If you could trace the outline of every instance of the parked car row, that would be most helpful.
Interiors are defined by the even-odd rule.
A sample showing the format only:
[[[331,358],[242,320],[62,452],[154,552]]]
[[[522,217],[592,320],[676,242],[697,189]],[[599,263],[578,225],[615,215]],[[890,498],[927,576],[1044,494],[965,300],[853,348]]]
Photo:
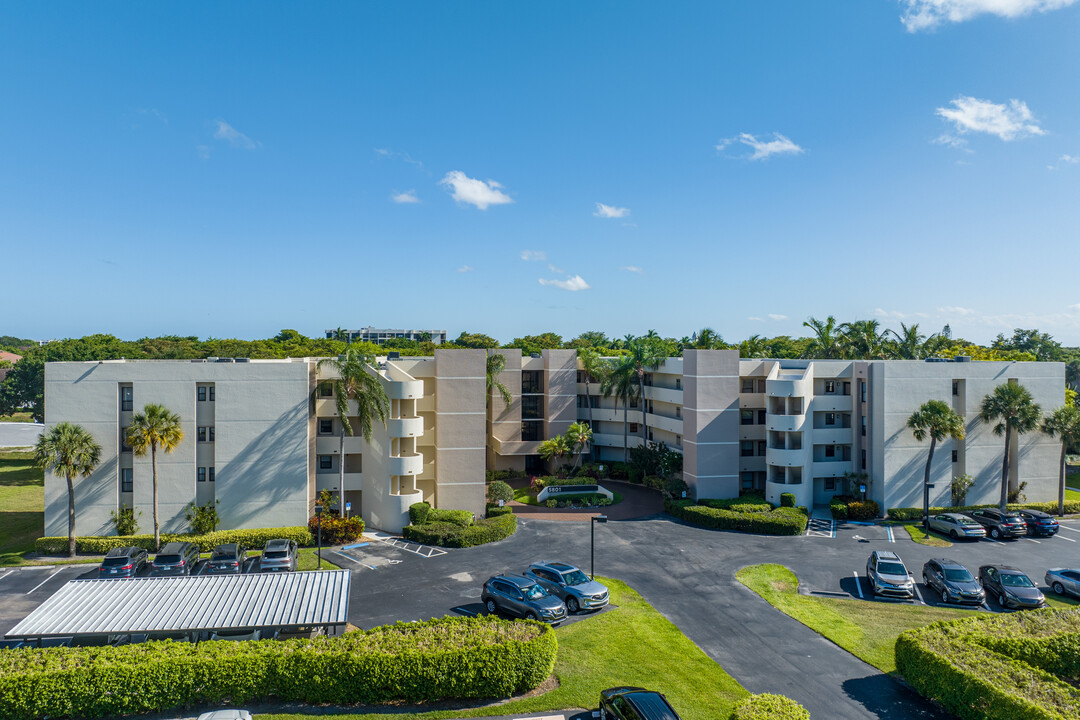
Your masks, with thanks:
[[[978,539],[988,536],[996,540],[1026,536],[1052,537],[1059,531],[1060,525],[1054,517],[1042,511],[1026,509],[1016,510],[978,509],[963,513],[946,513],[929,517],[930,528],[946,535],[955,540],[962,539]]]
[[[198,546],[190,542],[172,542],[164,545],[151,561],[146,550],[134,547],[122,547],[109,550],[99,568],[98,577],[116,579],[135,578],[149,566],[149,577],[190,576],[201,559]],[[205,572],[209,574],[243,574],[245,562],[251,559],[258,559],[260,571],[295,571],[298,567],[298,547],[294,541],[286,539],[275,539],[267,542],[260,555],[237,543],[229,543],[216,546],[207,562]]]
[[[481,595],[482,601],[488,613],[502,612],[524,618],[559,624],[572,614],[582,611],[598,610],[609,604],[609,592],[605,586],[592,580],[576,566],[560,562],[535,562],[522,575],[504,574],[491,577],[484,584]]]

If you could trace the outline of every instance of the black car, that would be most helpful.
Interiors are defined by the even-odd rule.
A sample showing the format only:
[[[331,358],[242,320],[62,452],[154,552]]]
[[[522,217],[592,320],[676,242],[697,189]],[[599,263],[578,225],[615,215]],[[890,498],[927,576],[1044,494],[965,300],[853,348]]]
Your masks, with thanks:
[[[985,600],[985,593],[983,589],[967,569],[961,564],[953,560],[945,558],[934,558],[925,563],[923,570],[923,581],[926,586],[939,592],[944,603],[969,603],[981,605]]]
[[[134,547],[123,547],[110,549],[104,558],[99,570],[99,578],[135,578],[148,562],[148,554],[146,550]]]
[[[599,711],[601,720],[615,719],[620,720],[679,720],[679,716],[668,702],[663,694],[636,687],[617,687],[601,691]]]
[[[978,509],[965,513],[986,528],[988,535],[995,540],[999,540],[1004,537],[1014,538],[1023,536],[1027,534],[1027,525],[1021,516],[1015,511],[992,509]]]
[[[151,566],[151,577],[180,576],[185,576],[193,574],[195,566],[199,562],[200,554],[198,546],[189,542],[172,542],[164,545],[155,557]]]
[[[1026,574],[1014,567],[1002,565],[989,565],[980,567],[979,580],[986,593],[995,597],[1002,608],[1031,609],[1044,607],[1046,603],[1042,593]]]
[[[236,543],[229,543],[216,546],[213,551],[207,565],[206,573],[211,574],[242,574],[247,556],[247,549]]]
[[[1029,535],[1050,537],[1056,534],[1060,527],[1058,522],[1055,518],[1048,514],[1039,510],[1021,509],[1018,513],[1024,521],[1027,527],[1027,531]]]

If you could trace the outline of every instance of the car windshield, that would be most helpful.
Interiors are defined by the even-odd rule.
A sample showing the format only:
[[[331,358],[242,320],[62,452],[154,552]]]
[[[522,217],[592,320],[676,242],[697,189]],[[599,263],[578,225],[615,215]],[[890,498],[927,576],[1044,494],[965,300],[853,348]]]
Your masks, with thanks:
[[[881,561],[878,565],[878,573],[886,575],[906,575],[904,567],[901,563]]]
[[[962,516],[955,518],[960,524],[965,525],[980,525],[977,521],[972,518],[965,516]]]
[[[264,552],[264,557],[272,559],[281,559],[286,558],[288,554],[287,551],[271,550]]]
[[[581,570],[575,570],[564,574],[565,583],[569,586],[575,586],[585,584],[589,582],[588,578]]]
[[[158,555],[155,559],[155,564],[174,564],[179,563],[181,559],[179,555]]]
[[[1010,573],[1001,573],[1001,583],[1003,586],[1014,587],[1034,587],[1033,583],[1026,575]]]
[[[131,561],[125,557],[113,557],[109,558],[105,558],[102,566],[109,567],[121,567],[128,564]]]
[[[544,597],[548,594],[540,585],[536,584],[521,589],[525,598],[531,600],[539,599]]]
[[[948,568],[944,570],[944,576],[946,580],[957,582],[969,582],[973,581],[973,578],[969,571],[963,568],[958,568],[954,569]]]

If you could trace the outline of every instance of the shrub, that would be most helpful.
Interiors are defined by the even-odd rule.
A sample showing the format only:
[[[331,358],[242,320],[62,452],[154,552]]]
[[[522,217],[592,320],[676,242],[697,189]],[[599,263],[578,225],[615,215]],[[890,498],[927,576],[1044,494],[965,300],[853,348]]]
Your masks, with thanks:
[[[792,493],[782,493],[780,496],[780,507],[795,507],[796,496]],[[779,697],[778,695],[773,697]]]
[[[431,522],[421,525],[411,525],[403,528],[402,535],[407,539],[424,544],[455,548],[470,547],[504,539],[517,531],[517,517],[512,513],[477,520],[468,527],[446,522]]]
[[[449,523],[463,527],[467,527],[471,525],[474,519],[473,513],[466,510],[435,509],[433,508],[428,511],[426,518],[422,524],[435,523]]]
[[[228,530],[221,530],[201,535],[179,534],[161,534],[161,545],[171,542],[192,542],[198,545],[201,552],[209,552],[219,544],[236,543],[255,549],[262,548],[268,540],[280,538],[290,539],[302,546],[311,546],[315,541],[308,527],[295,527]],[[132,546],[154,552],[154,535],[143,534],[128,536],[85,536],[76,538],[76,552],[82,554],[103,555],[113,548]],[[36,540],[35,549],[38,554],[45,555],[67,554],[68,537],[44,537]]]
[[[343,518],[334,513],[324,511],[322,518],[321,537],[324,545],[338,545],[358,539],[364,532],[365,524],[361,518],[356,516]],[[309,520],[308,528],[313,536],[318,536],[318,528],[319,516],[314,516]]]
[[[903,521],[922,519],[922,507],[910,508],[890,508],[887,514],[890,520]],[[1010,510],[1023,508],[1040,510],[1047,513],[1056,514],[1058,505],[1056,501],[1039,503],[1011,504],[1007,506]],[[971,510],[983,508],[997,508],[998,504],[977,505],[950,507],[929,507],[929,514],[934,515],[949,512],[965,512]],[[1065,514],[1080,513],[1080,501],[1074,500],[1065,500]]]
[[[486,471],[486,482],[491,483],[497,481],[505,481],[507,480],[527,477],[524,471],[511,469],[511,470]]]
[[[701,499],[697,503],[716,509],[726,509],[741,513],[760,512],[770,512],[774,507],[765,500],[764,496],[757,494],[747,494],[736,498],[714,499]]]
[[[185,515],[191,529],[192,534],[201,535],[215,531],[220,524],[220,518],[217,511],[218,500],[212,503],[208,501],[206,505],[199,506],[194,502],[189,503],[186,509]]]
[[[545,506],[549,508],[554,508],[558,506],[558,501],[554,498],[549,498],[545,500]]]
[[[514,496],[513,489],[506,482],[500,481],[492,481],[487,488],[487,495],[489,502],[497,505],[499,501],[506,502],[512,501]]]
[[[176,643],[163,641],[121,646],[27,649],[0,654],[0,716],[8,720],[35,720],[46,717],[95,717],[163,711],[195,705],[244,704],[272,699],[313,704],[364,704],[506,697],[535,688],[552,674],[558,643],[552,628],[537,622],[512,622],[488,616],[443,618],[348,632],[341,636],[289,641]]]
[[[426,502],[421,502],[410,505],[409,512],[410,524],[415,525],[422,525],[427,521],[427,517],[431,510],[430,504]]]
[[[512,508],[508,506],[489,506],[487,509],[487,517],[490,518],[497,517],[503,515],[512,514],[513,512]]]
[[[736,506],[728,508],[711,506],[717,501],[700,501],[708,504],[696,504],[691,500],[665,500],[665,510],[674,516],[706,528],[722,530],[734,530],[759,534],[782,535],[797,535],[806,531],[807,517],[796,508],[782,508],[753,511],[745,511],[735,510]]]
[[[673,477],[666,481],[663,487],[664,496],[669,499],[683,499],[689,491],[689,486],[682,477]]]
[[[784,696],[766,693],[751,696],[745,699],[736,706],[730,716],[730,720],[809,720],[811,713],[793,700]]]
[[[880,508],[877,502],[872,500],[867,500],[863,501],[854,501],[847,504],[847,515],[849,519],[860,520],[867,520],[877,518],[880,514]]]
[[[141,511],[137,511],[133,508],[122,505],[118,511],[112,511],[110,514],[115,527],[117,535],[124,536],[135,535],[138,531],[138,522],[137,517],[141,515]]]

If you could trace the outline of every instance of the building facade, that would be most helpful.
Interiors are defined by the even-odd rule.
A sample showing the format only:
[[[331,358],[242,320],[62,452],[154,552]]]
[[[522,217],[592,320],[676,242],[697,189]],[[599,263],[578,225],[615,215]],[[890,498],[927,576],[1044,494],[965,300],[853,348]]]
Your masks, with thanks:
[[[102,462],[91,477],[76,482],[77,533],[106,535],[112,531],[111,513],[124,504],[138,509],[144,530],[153,520],[150,456],[135,456],[123,441],[133,414],[153,402],[179,413],[185,438],[172,453],[158,453],[159,510],[163,532],[183,531],[187,506],[216,501],[223,528],[305,525],[320,490],[340,491],[343,472],[345,501],[372,527],[395,532],[408,522],[408,507],[416,501],[482,514],[485,507],[485,468],[546,472],[537,450],[543,440],[562,433],[576,420],[592,424],[595,459],[621,462],[630,448],[657,441],[683,454],[684,476],[693,496],[723,498],[756,489],[777,503],[781,493],[792,492],[801,506],[823,505],[834,495],[864,492],[884,509],[920,505],[928,443],[917,443],[906,426],[907,418],[927,399],[945,400],[966,420],[966,438],[939,444],[932,469],[931,504],[949,505],[951,478],[966,473],[976,480],[966,499],[969,504],[997,502],[1004,440],[977,418],[982,399],[1002,382],[1024,384],[1047,414],[1064,403],[1064,364],[1027,362],[957,362],[740,359],[736,350],[688,350],[646,374],[643,396],[623,407],[583,374],[574,350],[548,350],[530,357],[505,349],[506,366],[497,379],[510,390],[511,403],[486,386],[486,350],[436,350],[433,357],[380,358],[371,371],[379,377],[390,403],[386,427],[376,422],[371,440],[343,436],[328,369],[313,358],[275,360],[119,361],[47,363],[45,375],[46,425],[67,421],[85,426],[103,447]],[[1034,502],[1056,498],[1059,444],[1036,431],[1014,439],[1010,483]],[[66,534],[67,482],[49,473],[45,485],[46,535]]]
[[[447,339],[447,330],[418,330],[374,328],[369,326],[358,330],[345,330],[331,329],[325,330],[325,338],[330,339],[345,339],[349,342],[368,342],[381,345],[392,339],[403,339],[413,341],[430,341],[437,345],[445,343]],[[342,335],[346,336],[344,338],[338,337]]]

